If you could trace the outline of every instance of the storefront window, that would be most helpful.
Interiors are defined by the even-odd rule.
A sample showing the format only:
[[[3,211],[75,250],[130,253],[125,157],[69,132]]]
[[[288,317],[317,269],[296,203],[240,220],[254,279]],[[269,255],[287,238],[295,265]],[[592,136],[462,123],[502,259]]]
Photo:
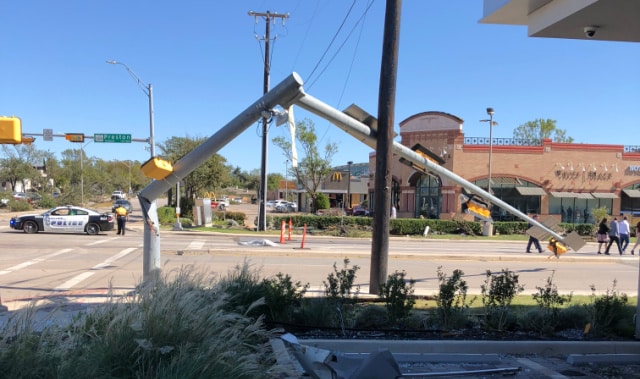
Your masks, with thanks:
[[[438,219],[440,216],[441,205],[442,201],[441,192],[441,184],[439,178],[429,175],[422,175],[416,184],[416,217],[421,217],[432,219]]]
[[[541,212],[540,207],[540,195],[531,195],[521,189],[525,188],[539,188],[535,184],[521,179],[506,177],[492,177],[491,191],[494,196],[505,202],[525,214],[538,214]],[[493,206],[491,212],[493,221],[513,221],[520,220],[518,217],[497,206]],[[487,190],[487,179],[483,179],[473,182],[479,187]]]

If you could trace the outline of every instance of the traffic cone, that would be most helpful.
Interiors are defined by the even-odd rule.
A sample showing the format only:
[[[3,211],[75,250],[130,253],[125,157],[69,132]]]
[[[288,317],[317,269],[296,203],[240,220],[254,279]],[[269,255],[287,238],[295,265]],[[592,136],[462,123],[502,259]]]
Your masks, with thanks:
[[[281,221],[280,234],[280,238],[279,243],[283,244],[285,243],[284,230],[285,225],[284,221],[285,220]]]
[[[303,232],[303,236],[302,236],[300,249],[304,249],[305,237],[306,239],[307,226],[308,225],[304,224]]]
[[[292,240],[291,235],[292,229],[293,225],[292,227],[292,221],[290,217],[289,221],[288,230],[288,241],[291,241]]]

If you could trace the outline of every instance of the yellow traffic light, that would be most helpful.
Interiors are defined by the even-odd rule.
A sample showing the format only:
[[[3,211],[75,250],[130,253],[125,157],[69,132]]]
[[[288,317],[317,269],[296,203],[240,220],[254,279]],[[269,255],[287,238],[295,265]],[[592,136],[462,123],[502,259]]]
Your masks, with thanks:
[[[22,132],[21,119],[17,117],[12,117],[0,116],[0,144],[18,144],[22,143]]]
[[[142,164],[141,169],[142,173],[146,176],[154,179],[159,180],[163,179],[173,172],[173,168],[171,163],[156,157],[154,157]]]
[[[22,137],[21,142],[23,144],[27,145],[31,145],[35,140],[35,138],[33,137]]]

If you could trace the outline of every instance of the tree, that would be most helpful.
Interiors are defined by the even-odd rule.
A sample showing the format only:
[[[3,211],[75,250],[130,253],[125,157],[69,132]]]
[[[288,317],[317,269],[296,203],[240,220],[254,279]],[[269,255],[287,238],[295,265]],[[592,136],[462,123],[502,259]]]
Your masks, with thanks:
[[[20,181],[23,191],[30,186],[33,188],[39,189],[43,187],[46,182],[40,172],[34,166],[42,166],[44,158],[51,155],[37,149],[32,145],[2,145],[2,150],[6,158],[0,159],[0,177],[9,182],[12,191],[15,191],[16,184]]]
[[[566,130],[556,128],[556,121],[551,119],[537,119],[535,120],[526,122],[515,129],[513,133],[513,138],[533,141],[538,144],[541,144],[542,140],[546,138],[552,138],[555,142],[572,143],[574,138],[566,136]]]
[[[218,154],[214,154],[182,180],[185,199],[193,199],[204,192],[213,191],[218,188],[225,187],[231,183],[230,176],[231,167],[226,164],[226,159]],[[157,145],[162,152],[162,158],[174,163],[178,161],[204,142],[206,138],[176,137],[172,137],[164,143]],[[185,209],[188,209],[185,205]]]
[[[312,211],[316,212],[316,200],[319,187],[332,170],[331,163],[332,157],[337,151],[337,145],[334,143],[327,143],[321,153],[317,145],[318,143],[314,123],[309,119],[304,119],[296,124],[296,136],[297,146],[305,156],[298,160],[298,166],[290,168],[290,171],[312,200]],[[289,161],[293,162],[292,155],[292,142],[287,140],[283,137],[275,137],[272,142],[282,149],[285,156]]]

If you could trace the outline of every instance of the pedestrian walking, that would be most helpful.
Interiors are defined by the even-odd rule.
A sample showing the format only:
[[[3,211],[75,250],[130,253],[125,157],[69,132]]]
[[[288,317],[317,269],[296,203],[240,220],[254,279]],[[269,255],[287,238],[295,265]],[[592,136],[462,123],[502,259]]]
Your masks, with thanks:
[[[630,227],[626,216],[623,216],[623,220],[618,223],[620,243],[621,247],[621,252],[623,255],[625,251],[629,244],[630,240]]]
[[[115,210],[117,221],[117,235],[125,235],[126,225],[127,220],[128,222],[128,212],[126,208],[121,204],[119,204],[119,205]]]
[[[640,222],[638,222],[635,227],[635,230],[636,242],[632,248],[631,251],[631,255],[634,255],[634,250],[637,248],[640,243]]]
[[[608,237],[609,229],[608,222],[607,218],[603,218],[599,225],[598,226],[597,234],[598,250],[597,254],[602,254],[601,250],[603,243],[605,246],[605,250],[608,241]]]
[[[620,245],[618,225],[618,222],[616,217],[614,217],[610,223],[609,226],[609,242],[606,249],[604,254],[606,255],[610,255],[609,252],[611,245],[615,242],[618,248],[619,254],[622,255],[622,251]]]
[[[539,240],[531,235],[530,234],[526,249],[526,253],[531,253],[530,249],[532,244],[533,244],[536,249],[537,249],[539,253],[542,253],[542,249]],[[531,218],[537,221],[538,216],[535,213]],[[529,227],[530,228],[533,226],[530,222]]]

